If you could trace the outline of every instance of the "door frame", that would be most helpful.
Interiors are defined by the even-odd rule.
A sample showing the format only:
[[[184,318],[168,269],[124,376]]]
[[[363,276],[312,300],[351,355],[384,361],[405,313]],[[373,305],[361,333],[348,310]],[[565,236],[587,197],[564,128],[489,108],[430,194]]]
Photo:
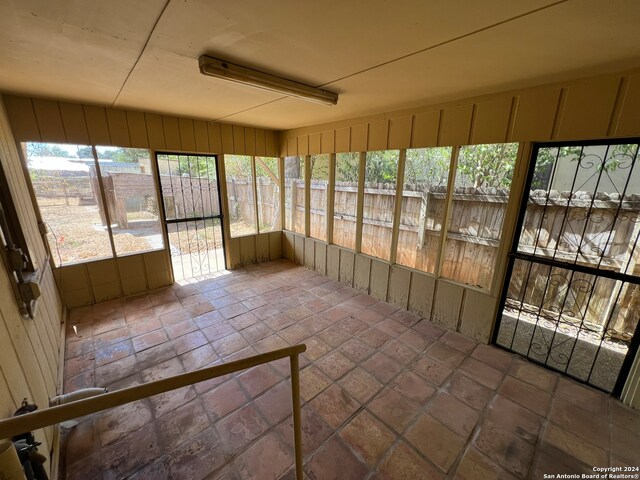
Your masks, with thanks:
[[[162,227],[165,244],[170,257],[171,257],[171,249],[168,234],[168,225],[184,223],[194,221],[219,219],[221,231],[224,269],[228,270],[227,261],[225,236],[225,226],[220,185],[220,180],[219,155],[211,153],[191,153],[163,150],[153,150],[154,159],[154,163],[153,167],[155,170],[158,189],[159,202],[161,206],[161,211]],[[163,192],[160,170],[158,160],[158,155],[167,155],[204,157],[213,158],[215,166],[218,208],[219,207],[219,215],[197,217],[186,219],[181,219],[167,220],[166,215]],[[175,282],[175,276],[173,262],[170,261],[172,275]]]
[[[624,273],[602,270],[575,264],[565,263],[552,259],[546,260],[540,257],[518,252],[518,248],[529,199],[531,186],[533,180],[538,152],[541,148],[558,147],[610,145],[623,144],[640,144],[640,137],[625,137],[594,140],[583,140],[540,142],[532,142],[524,186],[519,198],[517,218],[511,244],[507,253],[507,265],[503,279],[502,288],[491,339],[493,345],[513,353],[517,353],[497,343],[503,310],[505,306],[514,265],[518,259],[551,266],[555,266],[593,275],[597,277],[604,277],[640,285],[640,278]],[[636,327],[621,367],[613,390],[609,392],[572,375],[567,372],[558,372],[564,375],[589,386],[620,398],[640,346],[640,321]],[[553,371],[557,370],[533,358],[523,357],[531,362]],[[637,152],[635,168],[640,168],[640,153]]]

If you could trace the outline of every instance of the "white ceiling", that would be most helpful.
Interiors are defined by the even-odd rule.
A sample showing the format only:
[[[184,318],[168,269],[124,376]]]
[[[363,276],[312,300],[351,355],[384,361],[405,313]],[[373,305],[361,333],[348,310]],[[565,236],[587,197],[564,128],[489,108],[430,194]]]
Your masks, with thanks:
[[[0,0],[0,91],[150,111],[278,129],[286,129],[568,79],[640,67],[640,44],[637,40],[637,27],[640,23],[640,3],[636,0],[393,0],[326,0],[318,2],[294,0],[91,0]],[[199,74],[197,58],[207,54],[340,93],[338,105],[329,107],[226,82]]]

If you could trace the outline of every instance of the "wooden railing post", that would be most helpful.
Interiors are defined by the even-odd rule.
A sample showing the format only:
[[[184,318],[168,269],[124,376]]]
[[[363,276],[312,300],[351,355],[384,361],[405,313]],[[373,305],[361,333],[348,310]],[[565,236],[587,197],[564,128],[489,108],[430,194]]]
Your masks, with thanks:
[[[291,375],[292,407],[293,413],[294,445],[296,480],[303,480],[303,464],[302,441],[301,411],[300,398],[299,360],[299,359],[298,354],[290,355]]]

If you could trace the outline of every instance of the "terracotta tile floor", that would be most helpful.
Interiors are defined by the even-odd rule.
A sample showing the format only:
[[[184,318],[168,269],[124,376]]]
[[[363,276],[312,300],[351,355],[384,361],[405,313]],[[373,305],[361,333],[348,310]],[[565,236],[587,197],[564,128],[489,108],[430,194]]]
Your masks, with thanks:
[[[543,478],[544,473],[592,473],[592,467],[640,465],[640,412],[627,409],[616,400],[533,365],[506,352],[434,326],[430,322],[291,263],[279,261],[225,273],[216,278],[168,288],[141,296],[114,301],[71,311],[66,357],[66,391],[92,386],[106,386],[113,390],[302,342],[309,348],[301,359],[305,469],[309,479],[482,479]],[[84,418],[66,434],[63,455],[67,479],[293,479],[291,407],[287,360],[211,381]]]

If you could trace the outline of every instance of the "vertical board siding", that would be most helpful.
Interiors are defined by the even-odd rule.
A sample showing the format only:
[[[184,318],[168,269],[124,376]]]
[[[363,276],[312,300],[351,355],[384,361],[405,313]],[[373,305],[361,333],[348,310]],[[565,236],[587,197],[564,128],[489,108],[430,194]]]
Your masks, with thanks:
[[[65,131],[67,142],[81,144],[88,144],[90,141],[86,123],[82,106],[75,104],[61,103],[59,105],[62,118],[63,127]]]
[[[131,143],[127,121],[125,111],[112,109],[106,109],[107,123],[109,130],[111,142],[111,145],[115,145],[125,147],[130,147]]]
[[[0,95],[0,160],[7,179],[30,253],[39,269],[45,269],[40,285],[41,293],[37,314],[33,320],[26,320],[21,316],[10,285],[11,277],[0,261],[0,389],[4,390],[0,396],[0,412],[6,417],[12,415],[24,397],[42,407],[48,406],[48,399],[58,393],[58,369],[61,358],[59,346],[63,316],[63,307],[46,261],[46,251],[38,231],[35,212],[30,202],[30,196],[13,135],[9,126],[9,117],[2,97]],[[34,135],[39,129],[30,101],[13,99],[8,102],[14,110],[11,115],[25,139],[40,140]],[[57,103],[39,101],[39,118],[57,122],[44,130],[59,139],[64,135],[63,117]],[[49,452],[53,446],[53,427],[35,432],[36,438],[43,443],[42,452]],[[64,106],[65,117],[70,131],[77,127],[72,119],[75,113]]]

